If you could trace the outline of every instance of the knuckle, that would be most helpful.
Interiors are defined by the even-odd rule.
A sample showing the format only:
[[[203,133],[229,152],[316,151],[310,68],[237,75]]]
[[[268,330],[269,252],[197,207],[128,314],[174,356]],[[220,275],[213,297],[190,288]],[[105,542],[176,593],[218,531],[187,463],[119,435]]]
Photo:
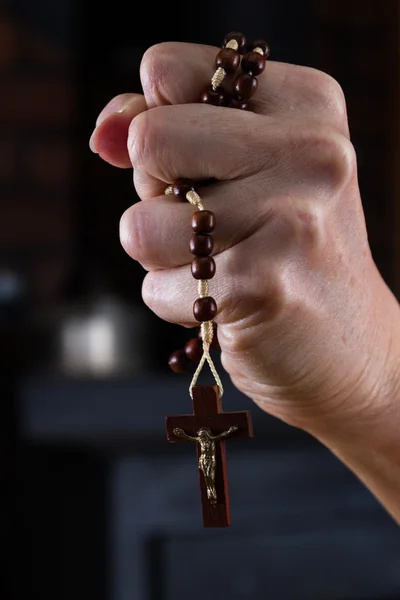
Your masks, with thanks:
[[[233,289],[228,292],[219,302],[219,311],[221,322],[239,326],[238,328],[233,327],[229,342],[230,349],[236,351],[244,351],[248,332],[258,328],[263,329],[266,323],[277,320],[284,312],[290,301],[291,294],[287,278],[284,274],[285,269],[269,267],[268,272],[265,274],[265,267],[261,261],[255,271],[253,264],[251,273],[247,273],[247,277],[241,278],[239,272],[236,276]],[[262,285],[258,285],[254,288],[254,281],[262,282]],[[253,285],[248,285],[250,276]]]
[[[141,294],[142,292],[142,298],[144,303],[152,310],[154,310],[157,304],[157,296],[156,273],[148,273],[143,280]]]
[[[163,151],[163,129],[162,116],[160,112],[163,108],[155,108],[151,110],[143,112],[136,116],[132,121],[129,128],[128,139],[128,151],[133,168],[149,172],[154,161]]]
[[[321,126],[308,130],[300,144],[300,151],[311,175],[334,191],[342,189],[345,186],[352,180],[356,173],[357,165],[355,150],[350,140],[332,128],[324,127]]]
[[[337,115],[341,119],[347,119],[347,112],[345,96],[342,88],[338,81],[328,74],[324,72],[316,70],[313,70],[313,74],[310,78],[310,86],[312,90],[312,94],[317,98],[317,102],[326,110]]]
[[[150,241],[149,231],[151,230],[152,226],[148,212],[143,210],[140,203],[131,207],[122,215],[120,223],[120,237],[122,246],[129,255],[144,266],[151,264],[155,259]]]
[[[321,256],[322,251],[325,246],[326,240],[326,230],[325,213],[321,204],[317,205],[306,200],[297,204],[296,211],[292,211],[293,223],[293,231],[294,237],[297,247],[316,257]]]
[[[160,104],[164,104],[166,100],[163,90],[167,90],[170,85],[171,77],[173,77],[173,66],[180,57],[181,50],[175,42],[164,42],[155,44],[146,50],[142,58],[140,69],[140,75],[143,89],[146,95],[150,97],[151,103]]]
[[[273,231],[280,249],[284,251],[295,245],[296,249],[296,255],[300,251],[317,256],[321,255],[326,244],[327,234],[327,226],[326,217],[327,211],[325,203],[318,202],[308,194],[304,195],[297,194],[286,197],[278,196],[266,212],[266,223]],[[287,275],[282,283],[288,282]],[[285,266],[281,265],[284,273]],[[280,283],[278,278],[278,289]]]
[[[149,152],[148,136],[146,134],[148,127],[149,120],[147,111],[146,111],[136,116],[130,123],[128,134],[128,141],[127,143],[129,156],[134,169],[141,169],[145,160],[145,159]]]

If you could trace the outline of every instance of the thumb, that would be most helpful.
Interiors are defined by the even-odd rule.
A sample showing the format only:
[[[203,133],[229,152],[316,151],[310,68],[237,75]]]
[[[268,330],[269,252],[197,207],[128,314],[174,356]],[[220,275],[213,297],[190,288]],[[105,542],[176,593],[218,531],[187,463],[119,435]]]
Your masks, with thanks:
[[[139,114],[148,109],[143,94],[131,94],[122,94],[112,99],[100,113],[97,119],[95,128],[90,139],[89,145],[92,151],[98,154],[104,160],[114,166],[122,168],[128,168],[132,167],[129,157],[127,146],[128,132],[131,121]]]

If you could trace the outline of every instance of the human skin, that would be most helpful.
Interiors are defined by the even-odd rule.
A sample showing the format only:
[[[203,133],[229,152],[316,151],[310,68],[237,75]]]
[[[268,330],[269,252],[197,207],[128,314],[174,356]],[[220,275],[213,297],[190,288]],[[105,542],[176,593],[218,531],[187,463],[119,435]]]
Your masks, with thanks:
[[[167,43],[154,46],[144,54],[140,71],[144,95],[124,94],[113,99],[100,114],[89,146],[107,162],[121,168],[133,168],[135,188],[141,200],[128,209],[121,218],[120,236],[124,249],[147,270],[142,289],[144,302],[162,319],[189,327],[198,325],[191,312],[197,289],[189,269],[192,256],[187,248],[193,207],[164,194],[165,186],[180,177],[194,178],[205,207],[216,214],[215,246],[216,276],[210,283],[210,292],[218,304],[217,322],[222,364],[235,386],[267,412],[317,437],[351,469],[400,523],[400,306],[379,272],[371,254],[357,178],[357,158],[350,139],[344,95],[337,81],[315,69],[268,61],[249,112],[200,104],[198,98],[212,75],[217,48],[191,44]]]

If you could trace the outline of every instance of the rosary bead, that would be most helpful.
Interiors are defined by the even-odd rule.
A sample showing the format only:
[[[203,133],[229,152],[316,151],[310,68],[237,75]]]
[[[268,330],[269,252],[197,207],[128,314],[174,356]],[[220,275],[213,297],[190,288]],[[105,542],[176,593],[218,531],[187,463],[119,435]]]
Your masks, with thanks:
[[[260,48],[262,49],[264,58],[266,59],[269,57],[270,53],[270,47],[268,43],[264,40],[256,40],[250,44],[248,48],[248,51],[252,51],[256,48]]]
[[[240,62],[240,56],[239,52],[230,48],[222,48],[217,55],[215,64],[217,68],[221,67],[228,73],[232,73],[236,71],[239,66]]]
[[[214,91],[212,88],[208,88],[202,93],[201,98],[201,102],[204,103],[216,106],[222,106],[224,103],[225,99],[225,95],[218,91]]]
[[[184,350],[188,359],[192,362],[200,362],[203,352],[202,339],[197,337],[198,338],[193,338],[188,341],[185,345]]]
[[[217,305],[215,299],[209,296],[205,297],[199,298],[194,302],[193,311],[194,316],[197,321],[202,322],[209,321],[213,319],[217,313]]]
[[[251,75],[256,76],[260,75],[265,69],[266,61],[264,57],[260,54],[256,52],[248,52],[243,56],[241,64],[242,70],[246,73]]]
[[[246,50],[246,39],[242,32],[229,32],[225,37],[223,41],[223,46],[225,47],[228,42],[233,39],[237,41],[238,45],[238,50],[242,55]]]
[[[193,191],[195,185],[193,181],[189,179],[183,179],[183,178],[175,181],[172,185],[172,189],[173,195],[182,201],[186,201],[186,195],[189,191]]]
[[[191,225],[194,232],[197,233],[211,233],[215,229],[216,223],[216,219],[215,215],[212,211],[206,210],[202,210],[200,211],[196,211],[192,216],[192,221]]]
[[[233,108],[244,110],[248,110],[248,102],[245,100],[232,97],[229,102],[228,107]]]
[[[213,258],[208,256],[208,257],[201,256],[193,259],[191,266],[191,271],[194,278],[200,280],[206,280],[211,279],[215,276],[216,268],[215,262]]]
[[[190,249],[190,252],[196,256],[208,256],[212,252],[214,244],[212,236],[205,234],[193,234],[190,239],[189,245]]]
[[[190,362],[184,350],[176,350],[170,355],[168,363],[171,370],[178,373],[185,372],[189,368]]]
[[[234,84],[234,88],[236,95],[240,98],[244,98],[249,99],[256,91],[258,86],[258,82],[257,78],[251,75],[245,73],[241,73],[236,79]]]

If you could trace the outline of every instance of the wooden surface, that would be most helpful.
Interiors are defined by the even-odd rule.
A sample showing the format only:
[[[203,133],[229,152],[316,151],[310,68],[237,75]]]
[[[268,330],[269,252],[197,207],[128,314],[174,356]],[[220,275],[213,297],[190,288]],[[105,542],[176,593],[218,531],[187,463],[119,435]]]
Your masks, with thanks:
[[[209,427],[214,435],[221,433],[234,425],[239,429],[231,434],[228,439],[235,439],[253,437],[253,431],[251,417],[251,413],[247,411],[223,412],[221,399],[217,385],[209,386],[198,385],[193,387],[193,414],[170,416],[166,417],[167,440],[174,443],[186,441],[185,439],[175,436],[173,432],[174,428],[180,428],[190,435],[195,436],[201,427]],[[217,495],[217,504],[211,504],[207,497],[207,490],[202,472],[199,469],[199,476],[201,493],[203,520],[204,527],[226,527],[230,525],[231,521],[230,501],[229,496],[225,441],[218,441],[216,445],[216,479],[215,483]],[[197,443],[197,462],[200,456],[200,447]]]

